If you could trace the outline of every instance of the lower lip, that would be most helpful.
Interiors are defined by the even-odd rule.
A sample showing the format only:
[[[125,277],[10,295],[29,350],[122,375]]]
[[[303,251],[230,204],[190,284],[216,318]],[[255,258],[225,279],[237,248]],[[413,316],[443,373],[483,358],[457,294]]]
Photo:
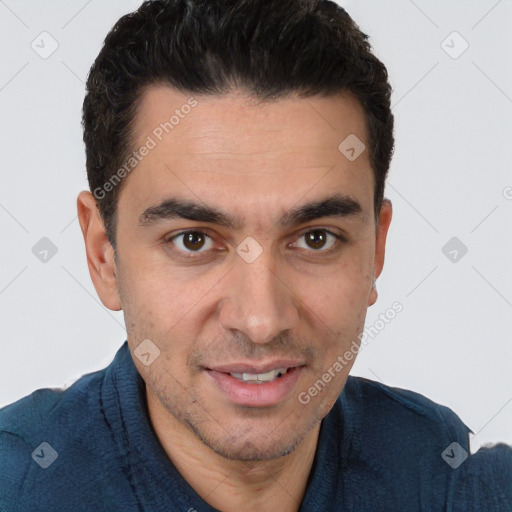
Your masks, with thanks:
[[[227,373],[220,372],[213,370],[206,370],[206,373],[211,376],[223,393],[235,404],[253,407],[262,407],[275,405],[282,401],[289,395],[296,383],[299,377],[303,367],[297,367],[289,370],[281,377],[275,378],[273,381],[260,384],[251,384],[243,382]]]

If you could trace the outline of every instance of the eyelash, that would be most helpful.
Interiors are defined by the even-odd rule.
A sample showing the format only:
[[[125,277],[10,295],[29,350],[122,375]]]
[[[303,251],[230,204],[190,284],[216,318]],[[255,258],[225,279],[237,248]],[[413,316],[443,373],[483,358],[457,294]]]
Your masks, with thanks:
[[[334,246],[327,250],[318,249],[318,250],[311,249],[307,252],[330,255],[340,249],[340,245],[347,242],[347,239],[343,236],[335,233],[325,228],[314,228],[303,232],[298,236],[298,240],[309,233],[318,232],[322,232],[332,236],[336,239]],[[165,245],[173,245],[174,240],[178,237],[192,233],[197,233],[202,235],[213,241],[213,238],[205,231],[198,229],[187,230],[173,235],[164,240]],[[192,251],[186,252],[180,249],[170,249],[176,254],[186,259],[197,259],[207,252],[202,250],[198,251]]]

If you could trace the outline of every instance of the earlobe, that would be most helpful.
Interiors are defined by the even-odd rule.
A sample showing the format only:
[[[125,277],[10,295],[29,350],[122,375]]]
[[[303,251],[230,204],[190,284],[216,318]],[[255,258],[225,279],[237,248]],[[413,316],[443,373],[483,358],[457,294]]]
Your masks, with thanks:
[[[373,281],[372,289],[371,289],[368,301],[368,307],[373,305],[376,301],[378,297],[378,295],[376,283],[376,279],[374,276]]]
[[[122,309],[116,277],[116,266],[114,256],[114,251],[107,237],[102,219],[96,204],[94,196],[88,191],[83,191],[78,195],[77,202],[78,217],[85,244],[89,273],[101,302],[110,310],[117,311]]]

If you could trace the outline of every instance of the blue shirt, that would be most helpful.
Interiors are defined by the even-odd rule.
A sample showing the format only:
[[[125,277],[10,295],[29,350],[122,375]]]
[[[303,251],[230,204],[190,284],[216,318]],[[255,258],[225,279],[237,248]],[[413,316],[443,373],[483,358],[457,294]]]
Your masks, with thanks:
[[[2,512],[104,511],[199,512],[215,510],[201,499],[182,477],[165,454],[149,423],[145,399],[145,385],[138,373],[125,342],[110,365],[104,370],[83,376],[67,390],[41,389],[1,410],[0,429],[1,482],[0,492],[0,508]],[[350,376],[336,403],[322,422],[317,449],[306,492],[300,508],[300,512],[357,511],[418,511],[469,512],[512,511],[512,449],[504,443],[482,449],[469,457],[469,430],[451,410],[413,392],[386,386],[370,380]]]

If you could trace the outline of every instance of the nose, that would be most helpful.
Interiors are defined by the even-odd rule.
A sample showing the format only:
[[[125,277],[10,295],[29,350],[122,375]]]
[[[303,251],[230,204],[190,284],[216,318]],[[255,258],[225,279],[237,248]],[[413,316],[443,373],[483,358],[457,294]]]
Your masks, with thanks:
[[[260,344],[268,343],[284,331],[292,329],[297,326],[299,319],[297,304],[297,294],[283,276],[278,274],[277,268],[271,261],[272,256],[264,253],[256,260],[251,263],[247,263],[237,256],[235,258],[234,267],[225,283],[226,292],[220,305],[219,320],[222,327],[227,330],[237,330],[245,334],[252,342]]]

